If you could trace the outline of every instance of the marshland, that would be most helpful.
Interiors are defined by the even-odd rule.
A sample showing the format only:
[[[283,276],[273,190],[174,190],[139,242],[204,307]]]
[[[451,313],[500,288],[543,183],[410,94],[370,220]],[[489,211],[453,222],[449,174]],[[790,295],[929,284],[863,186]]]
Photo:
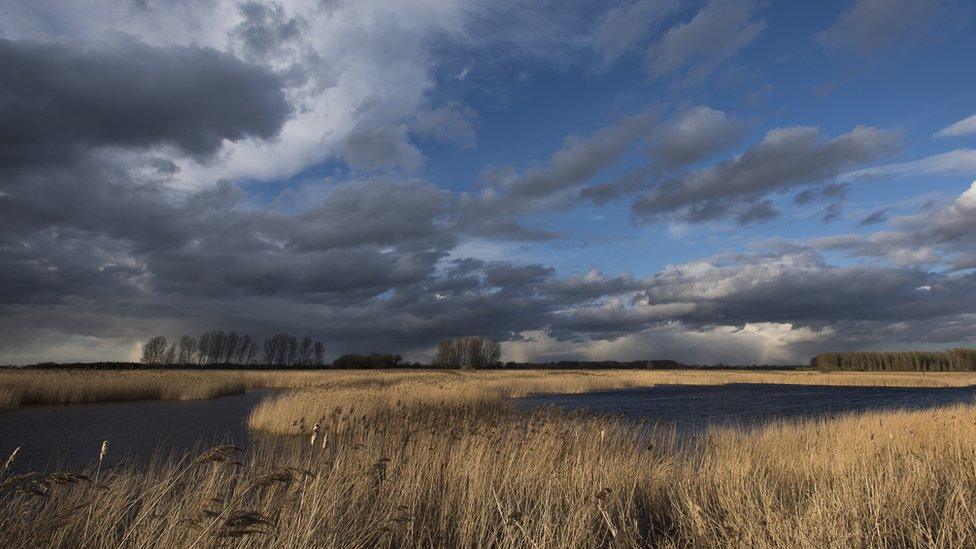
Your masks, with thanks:
[[[975,0],[0,0],[0,549],[407,548],[976,548],[976,9]]]
[[[89,441],[85,465],[24,469],[17,467],[31,440],[10,455],[0,478],[3,502],[0,530],[4,546],[105,547],[456,547],[719,547],[952,547],[972,544],[976,531],[971,510],[976,503],[976,407],[971,398],[912,409],[883,409],[764,421],[756,425],[713,424],[688,436],[652,417],[628,417],[608,412],[516,405],[521,397],[694,386],[727,387],[890,388],[894,390],[963,390],[976,384],[975,372],[882,372],[626,370],[601,371],[397,370],[182,370],[131,371],[17,370],[0,372],[0,385],[24,407],[5,414],[28,412],[53,404],[140,399],[222,399],[221,395],[264,390],[240,419],[249,435],[241,439],[208,438],[190,447],[119,461],[111,458],[125,443]],[[112,404],[73,404],[64,409]]]

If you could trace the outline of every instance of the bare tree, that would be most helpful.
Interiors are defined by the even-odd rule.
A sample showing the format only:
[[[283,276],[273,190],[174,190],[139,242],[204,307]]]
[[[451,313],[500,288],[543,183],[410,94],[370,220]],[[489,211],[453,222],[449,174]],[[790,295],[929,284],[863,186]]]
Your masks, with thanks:
[[[143,347],[141,361],[144,364],[160,364],[165,360],[167,351],[167,339],[163,336],[156,336],[149,340]]]
[[[210,338],[211,344],[208,351],[207,364],[215,364],[220,362],[223,355],[224,342],[226,337],[223,331],[217,330],[211,332],[211,336]]]
[[[263,363],[269,365],[274,364],[277,354],[276,344],[275,337],[271,337],[266,339],[263,345]]]
[[[445,368],[456,368],[460,366],[460,359],[456,342],[456,340],[445,339],[439,342],[437,357],[435,361],[438,366]]]
[[[223,348],[220,362],[224,363],[228,363],[232,362],[237,350],[239,343],[240,336],[235,330],[226,335],[223,341]]]
[[[500,361],[501,354],[500,345],[495,340],[473,336],[468,336],[449,340],[444,340],[439,343],[436,362],[439,366],[447,368],[485,368],[493,366]]]
[[[245,363],[245,359],[246,355],[249,350],[252,343],[251,335],[244,335],[244,336],[239,346],[238,353],[236,358],[236,362],[240,364]]]
[[[298,344],[297,340],[294,336],[287,333],[280,333],[272,336],[265,340],[264,349],[264,359],[266,364],[279,366],[293,364],[296,358],[298,351]]]
[[[287,365],[291,365],[295,363],[297,357],[298,347],[298,343],[297,339],[293,336],[289,336],[287,347],[287,354],[286,359],[284,363]]]
[[[163,363],[169,365],[175,364],[176,358],[177,348],[177,344],[174,342],[169,348],[165,355],[164,360],[163,358]]]
[[[310,365],[312,360],[312,339],[307,336],[303,338],[298,354],[298,362],[304,366]]]
[[[489,368],[493,367],[500,362],[501,356],[501,346],[497,341],[490,339],[484,339],[482,342],[480,362],[482,368]]]
[[[320,341],[315,341],[313,350],[314,358],[314,365],[320,366],[324,364],[325,352],[325,348],[324,344]]]
[[[178,350],[177,361],[181,364],[188,364],[193,362],[197,347],[197,343],[196,339],[186,335],[183,335],[178,342]]]

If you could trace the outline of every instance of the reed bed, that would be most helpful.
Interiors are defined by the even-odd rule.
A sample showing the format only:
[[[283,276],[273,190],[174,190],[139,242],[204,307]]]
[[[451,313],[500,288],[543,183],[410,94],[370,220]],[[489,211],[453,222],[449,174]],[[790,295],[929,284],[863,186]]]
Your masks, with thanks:
[[[666,428],[628,423],[614,417],[573,414],[547,409],[523,414],[501,403],[446,405],[401,404],[364,416],[356,409],[338,409],[323,419],[302,421],[301,436],[261,439],[244,452],[227,445],[147,466],[103,470],[95,483],[96,470],[0,478],[0,540],[3,546],[100,547],[805,547],[970,547],[976,534],[973,510],[976,505],[976,406],[964,405],[917,412],[868,413],[826,420],[777,423],[757,430],[715,429],[693,439],[679,438]]]
[[[143,371],[45,370],[0,370],[0,410],[15,409],[21,405],[38,404],[66,404],[153,399],[182,400],[206,399],[245,392],[244,378],[239,372],[165,370]]]
[[[1,369],[0,374],[0,411],[15,409],[21,405],[87,403],[91,402],[158,399],[205,399],[243,392],[247,388],[284,388],[322,391],[351,390],[375,401],[378,388],[386,395],[382,400],[392,402],[403,398],[426,402],[495,400],[541,392],[575,392],[669,384],[777,383],[922,387],[963,386],[976,384],[976,373],[964,372],[919,373],[901,372],[725,371],[563,371],[541,370],[512,371],[402,370],[295,371],[281,370],[205,370],[195,369],[151,370],[33,370]],[[305,403],[320,397],[307,395],[297,397]]]
[[[759,372],[737,371],[556,371],[536,370],[511,372],[501,371],[456,371],[399,372],[366,371],[301,373],[293,387],[302,388],[263,401],[250,413],[249,426],[254,429],[279,434],[297,434],[300,419],[314,420],[328,416],[337,408],[354,409],[361,414],[372,415],[399,405],[462,406],[498,403],[506,399],[541,393],[571,393],[670,384],[711,385],[742,383],[912,387],[938,387],[976,385],[976,373],[892,373],[787,371]],[[264,382],[286,387],[287,373],[275,373],[273,378],[264,378]]]

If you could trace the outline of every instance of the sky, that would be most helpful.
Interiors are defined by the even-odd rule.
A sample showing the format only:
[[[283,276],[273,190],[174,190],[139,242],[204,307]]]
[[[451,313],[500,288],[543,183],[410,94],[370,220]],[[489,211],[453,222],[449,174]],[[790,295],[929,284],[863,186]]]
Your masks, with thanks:
[[[322,339],[330,354],[392,352],[427,361],[439,339],[476,334],[501,340],[504,361],[673,359],[691,363],[803,363],[823,351],[933,349],[976,345],[976,66],[975,5],[965,0],[857,0],[849,1],[649,0],[610,2],[499,0],[79,0],[0,1],[0,362],[135,360],[145,339],[224,329],[263,338],[282,331]]]

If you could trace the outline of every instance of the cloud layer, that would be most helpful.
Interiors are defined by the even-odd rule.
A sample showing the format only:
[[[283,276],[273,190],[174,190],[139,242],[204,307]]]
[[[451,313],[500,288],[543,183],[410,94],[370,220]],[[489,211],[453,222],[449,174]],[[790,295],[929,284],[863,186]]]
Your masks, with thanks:
[[[770,115],[715,96],[711,75],[750,74],[734,63],[773,29],[764,4],[737,0],[652,2],[643,0],[606,6],[547,3],[407,0],[395,2],[243,1],[157,3],[108,0],[74,4],[5,2],[0,31],[0,286],[0,362],[128,358],[146,336],[232,329],[260,337],[286,330],[327,340],[331,353],[390,351],[425,360],[439,338],[477,334],[504,340],[507,360],[665,357],[708,362],[802,361],[815,350],[973,340],[976,248],[976,156],[971,148],[906,154],[898,124],[811,126],[803,116]],[[815,39],[830,49],[877,50],[892,36],[908,36],[905,20],[927,21],[944,3],[904,1],[895,13],[878,15],[874,2],[860,1]],[[616,77],[630,62],[640,74],[632,92],[574,107],[577,118],[542,129],[533,126],[561,96],[548,89],[542,102],[524,98],[534,71],[554,81]],[[862,187],[912,177],[963,177],[968,185],[934,197],[924,208],[895,203],[848,204]],[[805,221],[801,214],[817,223],[846,223],[852,230],[803,237],[748,233],[749,243],[726,245],[728,231]],[[973,135],[972,117],[923,134],[936,144]],[[712,247],[682,241],[681,231],[701,231]]]

